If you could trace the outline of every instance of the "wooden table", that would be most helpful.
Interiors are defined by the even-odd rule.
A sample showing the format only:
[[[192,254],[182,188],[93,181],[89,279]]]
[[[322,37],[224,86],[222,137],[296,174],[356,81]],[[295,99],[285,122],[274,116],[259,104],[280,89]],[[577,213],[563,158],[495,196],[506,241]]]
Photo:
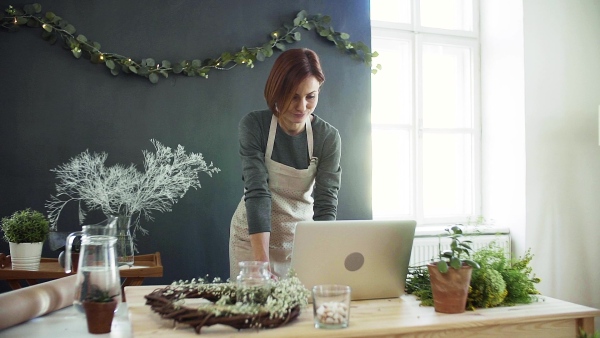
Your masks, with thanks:
[[[468,311],[462,314],[446,314],[436,313],[432,307],[419,306],[419,301],[413,296],[404,296],[393,299],[357,301],[351,302],[350,325],[347,329],[329,330],[313,328],[312,307],[304,308],[298,319],[283,327],[267,330],[261,330],[259,336],[253,329],[238,331],[228,326],[218,325],[202,328],[200,337],[206,338],[223,337],[237,337],[247,335],[266,337],[400,337],[508,337],[512,338],[551,337],[576,337],[580,326],[590,333],[594,331],[594,317],[600,316],[600,310],[547,297],[540,296],[539,301],[525,305]],[[173,330],[173,320],[162,319],[146,305],[143,296],[162,286],[137,286],[124,288],[128,298],[129,317],[134,337],[156,337],[161,336],[178,337],[183,336],[192,337],[196,336],[194,329],[189,326],[180,324]]]
[[[22,270],[13,270],[9,256],[0,256],[0,280],[6,280],[13,290],[21,288],[23,280],[28,285],[36,285],[40,280],[57,279],[77,273],[75,272],[67,274],[59,263],[57,258],[41,258],[39,270],[34,271]],[[122,287],[131,286],[141,286],[145,277],[163,277],[163,268],[161,260],[160,253],[156,252],[157,253],[134,256],[134,265],[130,267],[124,266],[119,268],[120,275],[123,279],[122,283]],[[123,301],[126,301],[125,293],[123,292]]]

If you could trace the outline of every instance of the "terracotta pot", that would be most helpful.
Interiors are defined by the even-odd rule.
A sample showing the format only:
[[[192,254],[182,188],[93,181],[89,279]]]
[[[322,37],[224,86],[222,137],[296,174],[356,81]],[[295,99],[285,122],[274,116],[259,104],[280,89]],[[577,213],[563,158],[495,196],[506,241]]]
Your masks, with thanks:
[[[110,333],[115,310],[118,304],[116,300],[111,302],[103,302],[105,303],[98,302],[84,301],[83,306],[85,310],[88,329],[88,332],[94,334],[99,334]]]
[[[443,313],[460,313],[465,312],[472,270],[472,266],[464,265],[459,269],[455,269],[450,267],[446,273],[441,273],[435,263],[428,264],[428,268],[433,297],[435,311]]]

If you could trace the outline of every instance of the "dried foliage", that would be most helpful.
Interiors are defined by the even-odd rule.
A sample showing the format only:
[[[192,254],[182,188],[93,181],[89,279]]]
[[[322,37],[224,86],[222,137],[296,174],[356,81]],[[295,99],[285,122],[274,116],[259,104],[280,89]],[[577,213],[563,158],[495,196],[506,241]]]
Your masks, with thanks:
[[[56,194],[51,196],[46,205],[52,229],[56,230],[58,218],[66,204],[72,201],[78,202],[80,223],[84,222],[87,212],[93,210],[100,210],[106,215],[135,216],[135,230],[147,231],[140,226],[139,221],[142,214],[146,220],[153,220],[152,211],[169,212],[174,204],[191,188],[201,188],[198,172],[204,172],[210,176],[214,173],[218,173],[220,169],[213,166],[212,162],[208,165],[200,153],[186,154],[184,147],[180,145],[174,150],[155,140],[151,140],[157,152],[143,151],[144,161],[144,171],[140,172],[134,165],[124,166],[119,164],[109,167],[104,166],[108,155],[104,153],[91,153],[87,150],[51,171],[57,174]]]
[[[209,284],[204,278],[175,282],[165,288],[156,290],[150,294],[145,296],[147,305],[151,306],[152,310],[166,319],[173,319],[175,323],[180,323],[193,326],[198,334],[202,327],[218,324],[227,325],[237,329],[254,328],[274,328],[284,325],[299,316],[301,308],[306,306],[308,302],[309,291],[304,287],[294,273],[290,272],[287,278],[272,283],[271,292],[264,304],[248,304],[235,302],[237,290],[236,283],[220,283],[218,279]],[[211,301],[196,307],[185,306],[185,299],[202,298]]]

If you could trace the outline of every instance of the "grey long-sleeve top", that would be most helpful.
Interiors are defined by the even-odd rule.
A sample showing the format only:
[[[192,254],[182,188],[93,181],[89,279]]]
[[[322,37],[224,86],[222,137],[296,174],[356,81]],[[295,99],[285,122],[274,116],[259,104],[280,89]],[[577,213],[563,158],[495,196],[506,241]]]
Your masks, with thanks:
[[[270,110],[249,112],[239,123],[239,132],[240,152],[245,192],[244,198],[247,214],[249,233],[271,232],[271,195],[268,185],[268,174],[264,160],[272,114]],[[337,129],[322,119],[313,114],[314,118],[312,122],[313,136],[313,156],[318,158],[317,170],[314,191],[313,220],[335,220],[337,215],[338,195],[341,179],[341,139]],[[299,135],[291,136],[284,132],[278,124],[272,156],[272,160],[298,169],[307,169],[309,164],[307,137],[306,130]]]

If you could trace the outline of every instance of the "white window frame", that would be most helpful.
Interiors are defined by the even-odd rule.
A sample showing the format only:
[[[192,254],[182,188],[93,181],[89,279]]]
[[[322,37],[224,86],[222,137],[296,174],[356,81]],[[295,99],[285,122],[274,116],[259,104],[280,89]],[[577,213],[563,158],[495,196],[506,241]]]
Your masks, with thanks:
[[[410,40],[412,44],[413,62],[412,74],[413,86],[412,96],[413,102],[411,141],[411,169],[413,180],[411,188],[412,199],[410,203],[411,216],[402,218],[415,219],[419,225],[432,225],[454,223],[464,223],[474,220],[481,215],[482,201],[482,170],[481,166],[482,160],[481,146],[482,142],[481,131],[481,82],[480,59],[479,14],[479,0],[473,0],[473,32],[429,28],[420,26],[418,0],[412,0],[412,24],[406,24],[371,20],[372,38],[398,38]],[[421,90],[422,74],[421,68],[422,52],[422,44],[429,42],[434,42],[440,44],[457,45],[467,47],[471,50],[472,62],[471,74],[472,78],[473,112],[473,128],[457,128],[451,129],[445,128],[442,132],[431,129],[423,129],[422,122],[422,94]],[[422,138],[423,132],[463,133],[467,132],[473,135],[473,152],[472,213],[467,215],[448,215],[447,217],[425,218],[423,212],[422,195],[423,191],[422,180]],[[392,215],[381,216],[373,215],[376,219],[399,218]],[[381,72],[385,72],[385,63],[383,66]],[[398,126],[398,130],[404,129]],[[373,50],[377,50],[375,45]]]

